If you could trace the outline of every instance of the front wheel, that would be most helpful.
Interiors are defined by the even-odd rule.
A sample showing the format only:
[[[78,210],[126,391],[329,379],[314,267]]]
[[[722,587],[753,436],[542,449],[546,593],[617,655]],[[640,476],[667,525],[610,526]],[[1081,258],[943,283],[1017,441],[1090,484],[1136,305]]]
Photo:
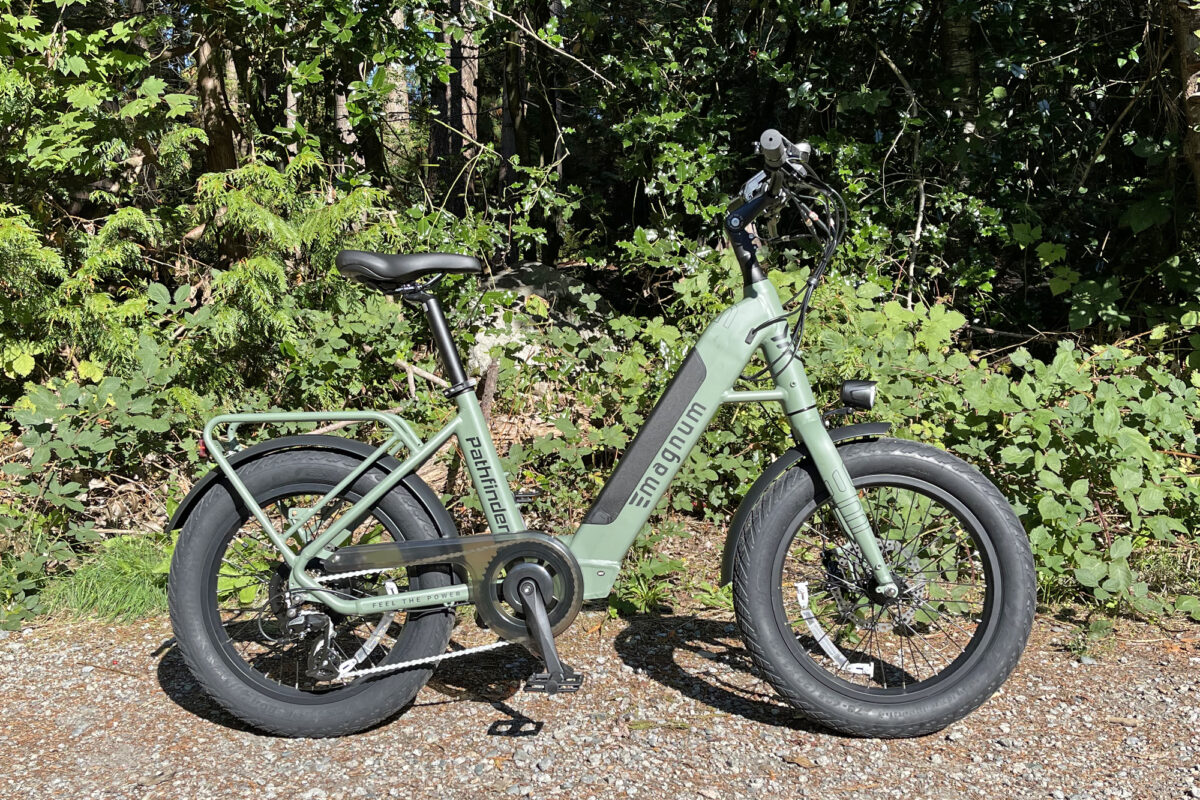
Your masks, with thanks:
[[[900,593],[896,599],[880,596],[859,549],[840,531],[829,496],[811,463],[791,468],[772,484],[752,509],[734,556],[734,606],[745,641],[758,668],[787,701],[816,722],[850,735],[891,738],[929,734],[965,716],[993,694],[1014,669],[1029,635],[1037,592],[1032,557],[1026,534],[1003,495],[974,468],[948,453],[917,443],[886,439],[843,446],[839,451],[871,521]]]

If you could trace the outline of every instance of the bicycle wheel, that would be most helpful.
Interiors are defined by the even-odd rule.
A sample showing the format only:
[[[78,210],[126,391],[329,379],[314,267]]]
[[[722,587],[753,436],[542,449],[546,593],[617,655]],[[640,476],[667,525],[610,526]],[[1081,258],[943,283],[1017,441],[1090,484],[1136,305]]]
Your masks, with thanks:
[[[410,702],[432,673],[431,665],[358,678],[338,678],[337,667],[351,659],[356,670],[438,655],[446,650],[454,617],[451,609],[349,617],[287,590],[288,567],[257,521],[221,483],[202,498],[184,528],[172,560],[169,587],[170,612],[178,645],[189,667],[205,691],[237,717],[263,730],[290,736],[336,736],[364,729],[391,715]],[[359,465],[354,458],[326,451],[292,450],[267,455],[240,468],[238,474],[278,530],[287,530],[298,511],[311,507]],[[436,538],[436,526],[413,496],[399,486],[353,522],[347,544]],[[353,598],[449,585],[454,580],[445,567],[423,567],[326,582],[340,596]],[[287,543],[294,553],[340,517],[384,476],[372,468],[323,509]]]
[[[812,466],[790,469],[773,484],[752,510],[734,560],[734,601],[739,623],[753,659],[780,694],[809,717],[833,729],[853,735],[889,737],[916,736],[939,730],[978,707],[1003,683],[1017,663],[1031,628],[1036,594],[1032,557],[1024,530],[999,491],[972,467],[943,451],[911,442],[880,440],[849,445],[840,449],[847,469],[879,538],[881,550],[901,592],[896,599],[880,596],[860,550],[840,531],[831,502]]]

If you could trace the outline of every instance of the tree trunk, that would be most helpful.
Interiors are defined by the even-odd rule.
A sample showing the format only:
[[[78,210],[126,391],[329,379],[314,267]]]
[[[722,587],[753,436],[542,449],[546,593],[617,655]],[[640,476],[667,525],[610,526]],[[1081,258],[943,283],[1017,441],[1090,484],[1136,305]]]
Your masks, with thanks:
[[[559,72],[556,61],[541,51],[538,55],[538,62],[540,121],[539,143],[541,152],[541,166],[546,167],[552,166],[562,185],[564,146],[560,132],[563,107],[559,87]],[[564,224],[560,210],[556,209],[541,221],[546,233],[546,243],[542,249],[541,261],[551,265],[556,262],[562,245]],[[546,10],[550,16],[561,20],[564,10],[561,0],[550,0]],[[548,19],[538,19],[539,25],[546,23]]]
[[[505,163],[501,164],[501,181],[507,186],[515,177],[508,164],[514,156],[523,164],[529,164],[529,153],[524,104],[523,36],[519,30],[514,30],[508,37],[504,51],[503,86],[502,155]]]
[[[1197,195],[1197,203],[1200,204],[1200,38],[1196,35],[1200,27],[1200,3],[1187,0],[1164,0],[1168,16],[1174,29],[1176,41],[1176,50],[1179,55],[1179,71],[1181,83],[1181,100],[1186,130],[1184,139],[1183,152],[1192,172],[1194,185]]]
[[[446,113],[442,120],[451,129],[447,132],[446,155],[452,157],[462,151],[463,111],[463,47],[462,40],[455,40],[448,32],[445,36],[449,51],[449,63],[452,71],[446,89],[445,105]],[[450,0],[449,11],[451,17],[461,19],[461,0]]]
[[[284,125],[288,131],[295,131],[299,114],[299,99],[289,77],[285,77],[286,82],[284,101]],[[299,145],[294,141],[290,141],[286,148],[289,155],[293,157],[299,154]],[[284,65],[284,71],[287,76],[292,65],[285,58]]]
[[[208,138],[206,161],[207,170],[211,172],[222,172],[237,168],[237,145],[236,136],[237,124],[227,102],[224,85],[226,71],[225,58],[216,37],[208,29],[201,28],[198,32],[198,44],[196,56],[197,93],[200,124]]]
[[[390,131],[407,131],[409,114],[409,94],[407,76],[407,70],[404,64],[396,63],[388,67],[388,78],[392,88],[384,105],[385,122]],[[405,22],[403,10],[396,10],[391,17],[391,22],[396,29],[403,29]]]
[[[426,174],[426,185],[434,196],[440,197],[445,190],[445,180],[448,171],[447,162],[455,147],[457,136],[455,124],[456,110],[453,94],[457,74],[452,73],[446,82],[434,80],[431,85],[431,98],[435,115],[430,121],[428,170]],[[460,52],[448,33],[443,30],[440,36],[449,49],[448,58],[450,66],[455,69],[456,52]],[[456,0],[452,0],[448,13],[454,15],[461,6]]]
[[[460,63],[460,96],[459,101],[462,132],[466,141],[464,146],[467,152],[473,151],[475,142],[479,137],[478,81],[479,75],[479,49],[475,39],[473,28],[467,27],[460,45],[461,50]]]
[[[352,67],[343,63],[339,72],[333,99],[334,126],[337,133],[343,154],[348,156],[357,166],[362,167],[364,163],[358,144],[358,139],[351,123],[347,104],[348,86],[352,81],[347,73]]]
[[[975,104],[978,93],[978,79],[971,37],[973,22],[969,13],[957,0],[947,0],[947,6],[943,8],[941,32],[941,47],[944,66],[951,88],[950,100],[952,107],[968,121],[975,117]]]

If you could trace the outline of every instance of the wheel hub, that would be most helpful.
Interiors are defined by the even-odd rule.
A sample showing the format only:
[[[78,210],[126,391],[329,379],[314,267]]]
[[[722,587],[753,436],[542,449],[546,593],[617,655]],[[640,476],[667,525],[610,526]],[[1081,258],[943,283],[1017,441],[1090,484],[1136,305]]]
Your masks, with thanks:
[[[880,551],[887,563],[898,591],[896,596],[890,597],[880,592],[873,574],[857,544],[852,542],[824,551],[823,558],[827,579],[826,588],[837,604],[839,622],[852,623],[861,631],[880,631],[899,626],[912,627],[915,622],[915,612],[927,598],[926,582],[921,578],[920,562],[915,552],[897,559],[904,547],[898,540],[881,540]],[[882,613],[869,615],[880,619],[865,618],[855,611],[860,608],[864,599],[872,606],[888,608],[887,620]]]

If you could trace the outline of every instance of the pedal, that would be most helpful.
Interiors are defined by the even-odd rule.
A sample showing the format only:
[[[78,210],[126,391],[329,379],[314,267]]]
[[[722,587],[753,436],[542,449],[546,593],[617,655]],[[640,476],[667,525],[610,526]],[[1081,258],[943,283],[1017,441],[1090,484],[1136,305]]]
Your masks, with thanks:
[[[542,496],[544,492],[535,488],[530,489],[524,489],[516,491],[513,495],[515,502],[519,505],[526,505],[535,499]]]
[[[556,676],[548,672],[536,673],[527,679],[524,688],[525,692],[554,694],[559,693],[574,693],[581,688],[584,676],[563,665],[563,672]]]
[[[542,586],[550,586],[550,579],[542,567],[531,564],[522,564],[511,572],[505,582],[508,586],[515,582],[517,598],[507,593],[508,602],[523,611],[526,624],[531,640],[529,650],[542,658],[546,666],[546,671],[529,676],[525,684],[524,691],[552,694],[577,692],[581,686],[584,676],[562,662],[558,655],[542,596]]]

